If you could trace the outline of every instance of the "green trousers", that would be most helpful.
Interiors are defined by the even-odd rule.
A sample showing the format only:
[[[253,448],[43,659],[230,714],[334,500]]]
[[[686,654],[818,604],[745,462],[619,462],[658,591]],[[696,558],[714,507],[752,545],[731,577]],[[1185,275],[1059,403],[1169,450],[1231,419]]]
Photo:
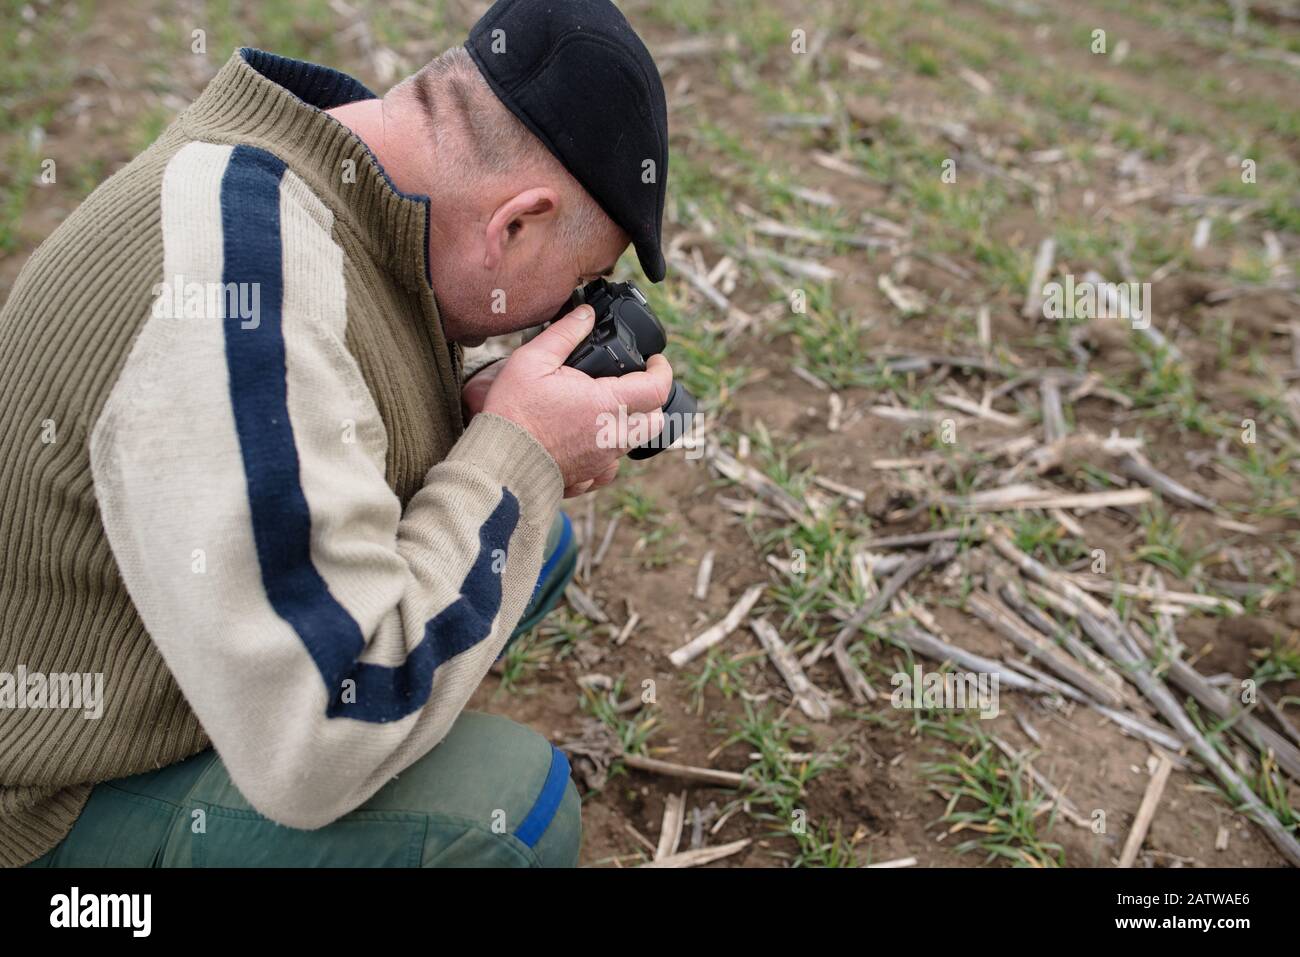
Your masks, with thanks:
[[[212,749],[162,769],[98,784],[68,837],[31,867],[458,867],[573,867],[578,861],[581,836],[580,801],[564,755],[539,734],[502,716],[463,711],[444,740],[358,808],[319,830],[304,831],[280,826],[256,812],[234,786],[221,760]],[[576,553],[568,518],[560,512],[548,540],[546,560],[530,605],[509,641],[531,629],[559,599],[572,576]]]

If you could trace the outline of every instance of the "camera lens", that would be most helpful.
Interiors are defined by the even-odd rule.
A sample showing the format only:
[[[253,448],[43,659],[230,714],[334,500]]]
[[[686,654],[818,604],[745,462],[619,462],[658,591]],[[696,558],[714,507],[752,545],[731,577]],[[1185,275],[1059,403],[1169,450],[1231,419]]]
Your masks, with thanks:
[[[686,388],[674,381],[667,401],[663,407],[665,422],[663,430],[656,437],[646,444],[629,451],[628,457],[635,460],[644,460],[671,446],[679,437],[687,432],[693,423],[697,410],[696,400]]]

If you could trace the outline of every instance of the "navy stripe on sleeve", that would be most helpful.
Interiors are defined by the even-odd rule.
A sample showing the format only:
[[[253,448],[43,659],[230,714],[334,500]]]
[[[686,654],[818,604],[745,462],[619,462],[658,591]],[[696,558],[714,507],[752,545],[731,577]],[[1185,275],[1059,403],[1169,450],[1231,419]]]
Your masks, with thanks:
[[[279,190],[286,167],[282,160],[265,151],[247,146],[235,146],[220,186],[225,282],[259,284],[260,322],[246,329],[238,316],[226,318],[224,326],[230,397],[247,485],[254,538],[264,588],[273,610],[297,632],[331,694],[326,715],[376,722],[396,721],[420,709],[428,700],[437,667],[483,640],[490,632],[501,603],[501,578],[508,542],[520,516],[517,498],[503,487],[501,500],[479,531],[479,555],[462,584],[460,597],[426,624],[424,636],[400,667],[387,667],[358,662],[366,641],[358,624],[333,595],[311,559],[311,514],[300,480],[300,462],[288,409],[286,351],[283,326],[284,283]]]

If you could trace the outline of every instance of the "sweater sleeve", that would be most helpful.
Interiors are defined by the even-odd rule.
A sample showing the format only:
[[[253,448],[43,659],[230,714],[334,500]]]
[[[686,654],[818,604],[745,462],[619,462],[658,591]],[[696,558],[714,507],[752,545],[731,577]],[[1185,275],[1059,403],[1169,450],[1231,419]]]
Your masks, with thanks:
[[[210,284],[257,291],[258,308],[210,317],[182,316],[173,303],[155,305],[93,430],[90,456],[101,517],[123,579],[146,628],[242,793],[259,812],[286,826],[319,828],[355,807],[443,739],[525,610],[542,563],[545,538],[562,493],[561,474],[546,450],[518,425],[493,414],[476,415],[447,458],[433,467],[404,510],[384,478],[386,430],[355,362],[346,349],[342,253],[331,237],[330,212],[275,157],[257,150],[190,143],[169,165],[163,184],[164,282],[188,290]]]

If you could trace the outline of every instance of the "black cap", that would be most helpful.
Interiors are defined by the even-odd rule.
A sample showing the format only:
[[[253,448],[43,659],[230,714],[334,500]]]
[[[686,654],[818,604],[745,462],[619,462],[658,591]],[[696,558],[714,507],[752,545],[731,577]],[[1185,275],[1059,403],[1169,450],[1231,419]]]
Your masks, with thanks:
[[[466,48],[496,96],[547,147],[602,208],[631,237],[645,275],[656,283],[666,275],[661,238],[668,155],[666,102],[661,78],[650,54],[621,12],[608,0],[498,0],[470,31]]]

